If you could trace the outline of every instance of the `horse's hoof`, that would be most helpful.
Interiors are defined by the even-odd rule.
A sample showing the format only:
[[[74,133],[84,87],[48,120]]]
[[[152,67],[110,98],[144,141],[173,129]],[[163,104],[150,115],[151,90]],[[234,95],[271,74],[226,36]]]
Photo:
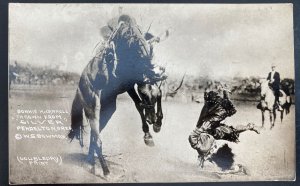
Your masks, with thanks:
[[[108,182],[111,182],[112,180],[112,179],[109,173],[108,175],[104,175],[104,179]]]
[[[95,166],[92,166],[90,172],[94,175],[96,175],[96,170]]]
[[[274,127],[274,125],[271,125],[270,129],[271,131]]]
[[[110,171],[108,169],[103,171],[103,175],[106,177],[108,177],[110,173]]]
[[[146,145],[151,147],[155,146],[154,142],[152,138],[144,138],[144,141]]]
[[[157,133],[160,132],[161,128],[160,126],[153,125],[153,131]]]
[[[115,175],[111,175],[109,171],[108,173],[104,174],[104,176],[102,178],[108,182],[115,182],[116,180]]]

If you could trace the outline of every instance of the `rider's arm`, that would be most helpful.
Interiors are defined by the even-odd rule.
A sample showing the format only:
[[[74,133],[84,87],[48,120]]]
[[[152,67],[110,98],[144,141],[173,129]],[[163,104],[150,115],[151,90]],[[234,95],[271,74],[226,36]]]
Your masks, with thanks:
[[[226,114],[227,114],[225,109],[224,109],[221,108],[217,110],[213,117],[209,118],[208,120],[204,121],[201,127],[203,130],[207,130],[212,128],[212,124],[215,123],[219,123],[226,118]]]
[[[267,80],[271,80],[271,73],[269,73],[267,77]]]

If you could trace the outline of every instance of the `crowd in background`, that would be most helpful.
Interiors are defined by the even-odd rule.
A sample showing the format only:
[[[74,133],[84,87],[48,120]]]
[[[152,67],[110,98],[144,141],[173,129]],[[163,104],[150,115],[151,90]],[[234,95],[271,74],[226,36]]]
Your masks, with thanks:
[[[28,64],[24,65],[20,65],[16,60],[11,64],[9,66],[9,76],[10,84],[17,85],[19,84],[24,85],[77,85],[80,77],[81,76],[77,73],[63,71],[58,68],[42,67],[36,67]],[[227,85],[230,89],[233,94],[241,95],[251,97],[255,96],[259,96],[260,90],[260,77],[236,77],[234,78],[222,79],[222,83]],[[203,92],[205,88],[209,84],[214,86],[218,86],[221,82],[207,77],[202,77],[188,76],[188,74],[185,78],[182,86],[174,97],[184,92],[190,93],[191,98],[193,102],[193,95]],[[165,96],[168,91],[172,91],[180,83],[180,79],[173,78],[169,77],[163,84],[164,88],[163,87]],[[294,80],[292,79],[286,78],[281,80],[281,88],[288,92],[292,95],[294,95]]]
[[[35,67],[31,65],[27,64],[25,65],[21,65],[16,61],[15,60],[14,64],[10,64],[9,67],[9,78],[10,84],[34,85],[77,85],[77,84],[79,80],[79,74],[70,72],[63,71],[58,69],[58,67],[54,68],[44,67]]]

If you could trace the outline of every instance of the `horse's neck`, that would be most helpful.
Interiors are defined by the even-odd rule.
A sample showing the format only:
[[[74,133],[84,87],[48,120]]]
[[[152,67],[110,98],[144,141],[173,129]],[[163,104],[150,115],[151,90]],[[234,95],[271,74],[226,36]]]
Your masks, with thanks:
[[[275,101],[275,97],[273,91],[268,87],[266,87],[265,94],[265,101],[270,102],[271,102]]]
[[[266,94],[266,97],[270,97],[275,95],[274,94],[272,90],[270,89],[271,90],[267,90],[265,94]]]

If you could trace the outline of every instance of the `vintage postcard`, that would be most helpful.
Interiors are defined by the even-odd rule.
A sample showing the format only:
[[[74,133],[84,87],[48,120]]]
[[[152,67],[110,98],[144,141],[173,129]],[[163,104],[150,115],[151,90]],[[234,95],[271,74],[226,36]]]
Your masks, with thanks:
[[[29,4],[9,3],[9,180],[11,184],[75,183],[192,182],[261,181],[295,181],[295,118],[293,8],[293,4]]]

